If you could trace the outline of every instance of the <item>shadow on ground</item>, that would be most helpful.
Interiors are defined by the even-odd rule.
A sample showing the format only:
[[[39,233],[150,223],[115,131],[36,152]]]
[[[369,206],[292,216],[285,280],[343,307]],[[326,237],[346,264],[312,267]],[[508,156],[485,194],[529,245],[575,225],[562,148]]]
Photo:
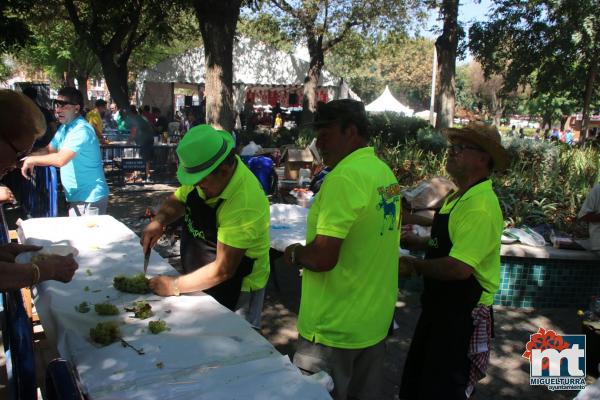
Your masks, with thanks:
[[[477,388],[477,399],[495,400],[506,399],[520,399],[543,400],[552,399],[565,400],[574,398],[577,392],[569,391],[550,392],[546,387],[533,387],[529,385],[529,363],[522,356],[530,335],[536,332],[541,327],[554,330],[563,334],[581,334],[581,325],[575,309],[535,309],[500,307],[494,307],[495,327],[496,336],[488,376],[481,381]],[[282,253],[272,252],[272,269],[267,288],[263,316],[261,334],[283,354],[292,356],[297,338],[296,322],[299,308],[300,294],[300,278],[296,271],[285,267],[278,258]],[[386,347],[384,400],[398,399],[397,392],[405,359],[419,314],[418,297],[413,294],[401,293],[397,302],[396,319],[401,326],[387,341]],[[139,188],[131,187],[113,190],[110,200],[109,213],[127,225],[138,234],[148,221],[138,219],[147,208],[157,204],[159,200],[172,193],[175,187],[164,185],[151,185]],[[177,266],[179,262],[178,256],[169,257],[170,264]],[[167,244],[163,252],[170,254],[173,249],[169,249]],[[436,378],[432,375],[430,383],[435,384]],[[588,377],[588,384],[595,380]]]

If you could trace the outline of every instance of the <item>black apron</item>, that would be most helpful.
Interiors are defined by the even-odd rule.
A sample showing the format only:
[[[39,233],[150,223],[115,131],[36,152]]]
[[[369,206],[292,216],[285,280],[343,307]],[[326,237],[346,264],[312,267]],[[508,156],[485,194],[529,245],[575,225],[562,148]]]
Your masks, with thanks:
[[[464,400],[470,371],[470,361],[467,356],[470,341],[473,331],[472,311],[477,305],[484,290],[472,273],[467,280],[441,280],[424,278],[424,289],[421,297],[422,309],[406,360],[400,388],[400,398],[426,400]],[[447,214],[435,213],[432,225],[431,236],[424,259],[434,259],[448,256],[452,247],[448,228],[449,218],[454,208],[460,202],[461,196]],[[485,181],[484,179],[471,187]]]
[[[184,225],[181,238],[181,257],[184,273],[190,273],[216,260],[217,238],[218,229],[216,213],[223,200],[219,201],[214,208],[210,206],[199,196],[198,192],[195,188],[188,194],[185,205]],[[239,298],[243,278],[252,272],[255,259],[244,256],[239,264],[233,277],[211,288],[204,291],[230,310],[234,311]]]

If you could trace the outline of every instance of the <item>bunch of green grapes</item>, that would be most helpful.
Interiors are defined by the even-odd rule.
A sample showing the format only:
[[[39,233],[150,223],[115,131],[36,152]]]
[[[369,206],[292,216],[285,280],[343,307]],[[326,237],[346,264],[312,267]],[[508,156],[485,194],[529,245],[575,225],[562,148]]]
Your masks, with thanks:
[[[156,321],[149,321],[148,325],[149,329],[152,334],[158,334],[168,329],[166,321],[162,320],[158,320]]]
[[[119,309],[114,305],[106,302],[104,303],[100,303],[95,305],[94,308],[97,314],[105,316],[106,315],[118,315],[119,313]]]
[[[80,305],[75,306],[75,310],[78,312],[82,313],[86,313],[90,311],[90,304],[87,302],[85,301],[79,304]]]
[[[103,345],[103,346],[108,345],[119,340],[121,335],[118,325],[115,321],[111,321],[107,322],[102,322],[97,324],[95,328],[90,328],[90,336],[93,342]]]
[[[154,316],[151,305],[147,301],[141,300],[133,303],[132,307],[125,307],[125,311],[134,312],[134,318],[145,319]]]
[[[113,285],[117,290],[128,293],[141,294],[145,294],[150,292],[149,281],[142,272],[128,277],[124,276],[118,276],[114,277],[113,281]]]

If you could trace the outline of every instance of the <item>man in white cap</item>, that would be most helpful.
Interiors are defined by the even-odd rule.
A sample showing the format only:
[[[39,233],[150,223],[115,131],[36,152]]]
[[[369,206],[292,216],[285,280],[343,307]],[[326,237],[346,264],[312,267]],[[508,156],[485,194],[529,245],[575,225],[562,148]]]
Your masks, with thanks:
[[[182,186],[162,204],[155,218],[144,230],[142,241],[145,254],[159,240],[168,224],[184,216],[181,243],[181,257],[185,274],[178,277],[168,276],[155,277],[150,282],[151,289],[158,295],[169,296],[202,290],[211,295],[223,305],[246,318],[255,328],[259,328],[265,288],[269,273],[269,206],[268,201],[257,179],[235,153],[232,136],[227,132],[215,129],[208,125],[198,125],[189,130],[177,147],[177,152],[180,162],[177,177]]]
[[[434,217],[430,239],[413,243],[412,247],[425,250],[425,259],[400,257],[400,275],[409,275],[414,271],[424,277],[424,290],[421,298],[422,312],[415,330],[405,365],[400,388],[400,399],[435,399],[460,400],[471,398],[476,382],[484,376],[487,367],[493,329],[492,311],[493,297],[498,290],[500,278],[500,240],[503,227],[503,215],[489,176],[493,170],[503,171],[508,165],[508,156],[501,144],[499,133],[495,127],[479,123],[472,123],[461,129],[450,128],[442,131],[450,142],[446,167],[458,189],[447,197],[441,208]]]

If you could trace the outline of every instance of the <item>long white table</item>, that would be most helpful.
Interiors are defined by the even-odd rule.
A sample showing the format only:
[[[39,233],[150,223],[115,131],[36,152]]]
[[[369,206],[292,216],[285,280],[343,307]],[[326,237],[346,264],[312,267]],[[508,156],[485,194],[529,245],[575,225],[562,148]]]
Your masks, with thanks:
[[[61,356],[72,362],[84,387],[91,399],[294,399],[330,399],[324,388],[302,376],[298,370],[267,341],[252,329],[247,322],[218,303],[211,297],[203,294],[163,298],[153,295],[138,295],[122,293],[112,287],[113,277],[120,274],[129,275],[143,271],[143,257],[139,239],[130,229],[110,216],[91,216],[75,218],[53,218],[31,219],[22,222],[19,231],[21,240],[28,243],[44,245],[55,244],[68,244],[77,248],[79,268],[71,283],[47,282],[38,285],[35,304],[49,341],[56,346]],[[91,342],[88,331],[100,321],[115,320],[119,322],[123,338],[137,348],[143,348],[145,355],[139,355],[132,349],[117,343],[102,347]],[[117,306],[121,312],[117,317],[98,316],[93,308],[87,313],[80,313],[74,308],[83,301],[93,304],[108,301]],[[146,320],[131,318],[132,313],[122,311],[123,307],[141,299],[149,301],[156,316]],[[149,275],[176,273],[157,253],[152,252],[148,271]],[[164,319],[171,330],[157,335],[150,334],[147,327],[149,320]]]

